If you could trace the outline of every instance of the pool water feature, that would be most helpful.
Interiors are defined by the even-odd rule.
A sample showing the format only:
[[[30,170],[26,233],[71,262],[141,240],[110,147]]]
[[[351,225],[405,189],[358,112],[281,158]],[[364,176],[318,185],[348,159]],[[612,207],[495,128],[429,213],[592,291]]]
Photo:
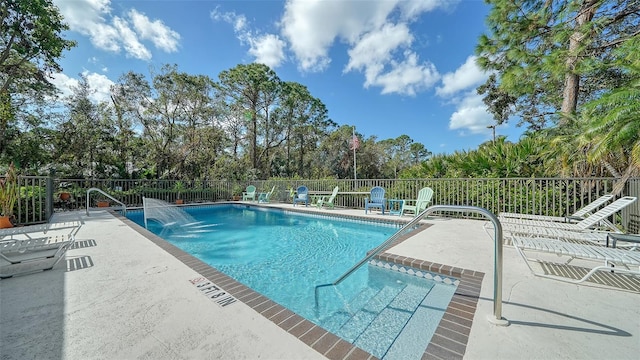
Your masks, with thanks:
[[[364,266],[338,286],[320,290],[319,307],[315,306],[314,286],[334,280],[371,250],[398,230],[398,226],[365,221],[340,220],[243,205],[217,205],[189,208],[189,215],[200,223],[208,224],[205,231],[200,227],[167,228],[154,221],[147,222],[149,229],[177,247],[191,254],[256,291],[381,359],[416,359],[421,357],[455,290],[455,285],[425,279],[421,272],[403,268],[403,272],[389,270],[397,265],[374,261],[375,265]],[[128,211],[127,217],[140,224],[144,223],[142,212]]]

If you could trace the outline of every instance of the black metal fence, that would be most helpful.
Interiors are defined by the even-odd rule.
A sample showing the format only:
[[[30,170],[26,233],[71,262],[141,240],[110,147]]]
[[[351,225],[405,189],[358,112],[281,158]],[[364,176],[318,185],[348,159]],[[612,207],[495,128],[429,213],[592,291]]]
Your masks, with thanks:
[[[87,205],[86,191],[93,187],[101,189],[129,207],[142,207],[142,197],[154,198],[173,203],[180,199],[185,203],[228,201],[241,194],[248,184],[256,186],[258,192],[267,192],[276,187],[271,199],[275,202],[290,202],[290,190],[302,185],[307,186],[312,194],[329,195],[335,186],[339,186],[339,194],[335,200],[336,206],[347,208],[363,208],[365,197],[373,186],[385,187],[387,199],[415,199],[420,188],[431,187],[434,191],[432,205],[466,205],[482,207],[496,214],[503,212],[513,212],[561,216],[572,213],[597,198],[612,191],[618,180],[611,178],[498,178],[430,179],[372,179],[350,180],[327,179],[311,180],[280,179],[244,182],[232,182],[219,180],[209,181],[141,180],[112,180],[58,179],[28,176],[19,178],[21,189],[21,197],[15,212],[17,221],[22,224],[46,222],[54,211],[97,207],[98,201],[103,200],[97,192],[92,193]],[[640,215],[640,206],[637,202],[620,213],[614,221],[626,229],[630,214]],[[640,178],[635,178],[627,181],[621,195],[640,196]]]

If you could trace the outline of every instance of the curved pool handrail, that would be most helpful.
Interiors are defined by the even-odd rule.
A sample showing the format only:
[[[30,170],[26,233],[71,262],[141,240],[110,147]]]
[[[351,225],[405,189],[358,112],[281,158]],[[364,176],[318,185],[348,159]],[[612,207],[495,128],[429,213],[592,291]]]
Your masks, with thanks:
[[[96,192],[100,193],[105,196],[117,203],[121,205],[123,210],[123,215],[126,215],[126,205],[120,201],[116,199],[101,189],[97,188],[91,188],[87,190],[86,197],[86,215],[89,216],[90,202],[90,193],[92,192]]]
[[[418,222],[431,213],[438,211],[467,212],[471,212],[483,215],[490,219],[494,226],[494,295],[493,318],[489,317],[489,321],[497,325],[506,326],[509,324],[507,320],[502,318],[502,298],[503,236],[501,224],[496,215],[484,208],[473,206],[447,205],[435,205],[426,209],[405,225],[343,274],[333,282],[316,286],[315,289],[315,297],[316,309],[318,306],[318,291],[320,287],[336,286],[379,253],[402,235],[407,230],[416,226]]]

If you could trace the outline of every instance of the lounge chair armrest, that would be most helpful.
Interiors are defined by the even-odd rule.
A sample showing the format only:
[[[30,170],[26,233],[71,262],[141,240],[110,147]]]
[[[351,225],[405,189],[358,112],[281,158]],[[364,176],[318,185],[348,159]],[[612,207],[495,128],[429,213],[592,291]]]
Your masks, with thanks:
[[[567,215],[569,216],[565,216],[565,222],[571,222],[573,221],[578,222],[582,220],[584,220],[584,218],[579,216],[575,216]]]
[[[612,233],[608,233],[607,236],[606,245],[609,246],[609,241],[611,238],[612,242],[612,247],[616,249],[618,241],[632,243],[636,244],[640,244],[640,234],[628,234]],[[630,245],[633,246],[638,246],[636,245]]]

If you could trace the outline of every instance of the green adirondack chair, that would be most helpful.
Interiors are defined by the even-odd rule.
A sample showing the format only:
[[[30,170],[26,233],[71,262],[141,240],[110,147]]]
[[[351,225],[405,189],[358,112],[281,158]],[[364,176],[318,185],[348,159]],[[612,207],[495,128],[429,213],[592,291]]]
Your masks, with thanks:
[[[336,186],[333,190],[332,194],[329,198],[325,200],[326,197],[324,196],[320,199],[318,200],[316,204],[319,209],[323,207],[321,206],[326,206],[331,208],[334,209],[334,201],[336,197],[339,190],[339,186]]]
[[[433,195],[433,191],[430,187],[425,187],[418,192],[418,196],[416,200],[405,200],[404,203],[401,216],[404,215],[404,211],[409,211],[413,212],[414,217],[415,216],[427,208],[427,207],[431,201]]]

